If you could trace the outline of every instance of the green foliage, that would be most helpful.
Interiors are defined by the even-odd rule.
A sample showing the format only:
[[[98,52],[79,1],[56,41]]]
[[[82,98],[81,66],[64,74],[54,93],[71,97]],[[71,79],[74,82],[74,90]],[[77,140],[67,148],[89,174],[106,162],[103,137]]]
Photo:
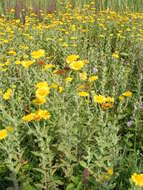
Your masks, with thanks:
[[[142,21],[143,17],[142,13],[132,12],[141,10],[141,6],[133,1],[98,1],[95,3],[93,1],[58,1],[57,12],[50,14],[45,13],[41,10],[38,16],[30,10],[26,13],[25,22],[21,22],[21,17],[16,19],[14,10],[8,11],[4,8],[6,5],[6,0],[1,6],[3,11],[6,10],[5,15],[0,18],[0,129],[0,190],[10,189],[19,190],[59,190],[63,189],[68,190],[115,190],[119,189],[124,190],[136,188],[130,179],[133,172],[142,173],[143,129],[142,127],[143,123],[143,47],[143,25]],[[70,55],[79,57],[74,61],[68,60]],[[38,0],[38,6],[44,7],[45,0],[42,5]],[[10,6],[15,7],[14,1],[10,1]],[[39,102],[37,104],[33,103],[36,97]],[[116,10],[111,12],[109,9]],[[42,84],[38,82],[46,82]],[[37,88],[37,84],[41,86]]]

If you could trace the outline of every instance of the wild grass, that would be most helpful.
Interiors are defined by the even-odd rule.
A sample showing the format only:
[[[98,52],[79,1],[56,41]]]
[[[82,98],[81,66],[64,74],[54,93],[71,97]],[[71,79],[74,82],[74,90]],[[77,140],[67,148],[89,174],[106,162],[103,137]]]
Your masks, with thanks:
[[[137,12],[142,12],[143,10],[143,0],[95,0],[95,5],[97,10],[103,10],[108,9],[122,12],[126,11]],[[49,0],[1,0],[0,3],[0,10],[1,14],[5,9],[12,7],[10,8],[14,8],[17,2],[25,3],[27,7],[34,7],[35,5],[39,7],[39,9],[42,9],[46,11],[48,10],[48,8],[52,2],[56,2],[58,9],[60,6],[60,1],[58,0],[53,0],[55,1]],[[71,0],[71,4],[75,5],[76,6],[81,6],[85,3],[89,3],[92,1],[90,0]],[[64,2],[66,3],[67,0]]]

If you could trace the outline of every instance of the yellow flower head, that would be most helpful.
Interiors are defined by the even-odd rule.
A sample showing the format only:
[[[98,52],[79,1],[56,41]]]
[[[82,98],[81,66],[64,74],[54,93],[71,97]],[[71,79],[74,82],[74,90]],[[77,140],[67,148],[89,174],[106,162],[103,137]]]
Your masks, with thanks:
[[[11,133],[14,131],[14,128],[9,126],[5,128],[7,129],[7,131]]]
[[[85,81],[87,78],[87,73],[85,72],[83,72],[79,74],[81,80]]]
[[[59,86],[59,93],[62,93],[63,91],[63,87]]]
[[[41,99],[45,98],[49,93],[49,87],[48,86],[46,87],[42,87],[37,89],[36,92],[36,98]]]
[[[89,95],[90,94],[84,91],[82,91],[78,93],[79,96],[84,97],[88,97]]]
[[[1,140],[5,139],[8,135],[8,131],[6,129],[2,129],[1,131],[0,129],[0,140]]]
[[[32,58],[37,59],[38,59],[45,56],[45,50],[41,49],[37,50],[39,51],[33,51],[31,55],[32,55]]]
[[[118,59],[119,57],[119,55],[117,51],[113,53],[112,56],[114,59]]]
[[[78,58],[79,60],[79,55],[76,55],[75,54],[67,56],[66,61],[68,64],[72,63],[72,62],[77,60]]]
[[[36,98],[32,101],[33,103],[34,104],[41,105],[45,103],[46,103],[46,98],[45,97],[43,98]]]
[[[40,82],[36,84],[36,88],[48,87],[48,83],[46,82]]]
[[[15,51],[11,49],[8,53],[9,55],[16,56],[16,52]]]
[[[143,187],[143,174],[139,174],[135,173],[131,176],[131,180],[134,184],[135,182],[135,185],[139,187]]]
[[[122,101],[124,100],[124,96],[119,96],[119,100]]]
[[[56,89],[58,88],[58,85],[56,83],[52,83],[51,86],[51,88]]]
[[[68,77],[65,79],[66,83],[70,83],[73,79],[74,78]]]
[[[12,95],[12,90],[10,88],[4,93],[3,98],[5,100],[9,100]]]
[[[113,97],[106,97],[105,101],[108,102],[114,103],[114,101],[115,101]]]
[[[31,113],[27,115],[22,118],[25,122],[29,122],[33,120],[34,120],[35,114],[36,113]]]
[[[55,65],[53,64],[46,64],[44,68],[45,71],[46,69],[46,71],[50,69],[51,68],[55,68]]]
[[[107,171],[109,175],[113,175],[113,169],[111,168],[109,169],[107,170],[109,171]]]
[[[50,115],[51,116],[49,112],[46,110],[42,110],[40,109],[36,112],[35,113],[34,120],[39,120],[44,119],[45,120],[50,119]]]
[[[22,61],[21,64],[23,66],[26,68],[28,68],[36,61],[28,60],[26,61]]]
[[[104,96],[100,95],[95,95],[94,98],[94,102],[97,103],[101,104],[105,103],[106,99]]]
[[[99,77],[95,75],[90,77],[89,78],[88,80],[90,83],[97,80],[98,78]]]
[[[76,71],[81,70],[84,66],[84,62],[80,60],[78,61],[74,61],[69,65],[71,69],[76,70]]]
[[[126,97],[131,97],[132,96],[132,92],[128,91],[127,91],[122,94],[122,95]]]

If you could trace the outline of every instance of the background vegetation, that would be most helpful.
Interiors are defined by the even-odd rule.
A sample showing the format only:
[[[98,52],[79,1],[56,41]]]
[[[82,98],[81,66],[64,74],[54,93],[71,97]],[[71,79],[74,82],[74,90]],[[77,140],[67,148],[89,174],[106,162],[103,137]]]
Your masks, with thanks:
[[[130,11],[134,12],[136,11],[141,12],[143,9],[143,0],[95,0],[95,5],[97,10],[112,9],[112,10],[121,11]],[[17,2],[25,3],[27,7],[35,6],[35,4],[40,8],[44,9],[46,11],[53,0],[1,0],[0,3],[0,10],[1,14],[5,9],[12,7],[16,7],[15,6]],[[90,3],[91,0],[71,0],[70,3],[76,6],[81,6],[85,3]],[[58,8],[60,5],[60,1],[58,0],[54,0],[56,3]],[[67,1],[68,0],[65,0],[65,4]]]
[[[64,0],[56,1],[56,4],[51,1],[11,1],[1,1],[0,34],[0,190],[108,190],[137,190],[143,188],[143,169],[142,159],[143,153],[143,57],[143,24],[142,1],[125,0],[121,1],[113,0],[106,1],[100,0],[94,1],[78,0],[74,1]]]

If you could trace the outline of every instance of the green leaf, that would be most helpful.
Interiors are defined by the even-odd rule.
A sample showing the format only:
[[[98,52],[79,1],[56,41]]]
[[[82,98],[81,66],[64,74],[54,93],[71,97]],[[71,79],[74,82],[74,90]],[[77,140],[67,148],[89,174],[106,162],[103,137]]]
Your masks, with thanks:
[[[81,161],[79,162],[80,164],[83,168],[87,168],[87,165],[85,161]]]
[[[70,183],[66,188],[66,190],[75,190],[75,187],[73,183]]]
[[[25,182],[23,185],[22,190],[36,190],[36,188],[30,185],[29,182]]]

